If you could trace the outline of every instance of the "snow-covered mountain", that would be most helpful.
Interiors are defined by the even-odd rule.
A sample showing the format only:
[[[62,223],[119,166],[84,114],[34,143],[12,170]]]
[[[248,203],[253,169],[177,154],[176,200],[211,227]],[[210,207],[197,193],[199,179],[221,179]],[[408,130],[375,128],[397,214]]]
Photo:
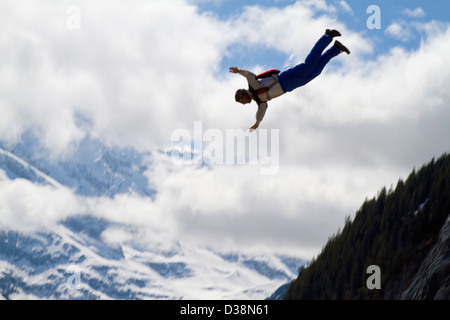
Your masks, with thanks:
[[[117,194],[128,193],[134,193],[145,196],[152,196],[156,192],[149,188],[147,178],[143,175],[147,167],[149,154],[139,153],[133,149],[115,149],[104,145],[100,140],[92,138],[88,135],[76,146],[76,150],[66,159],[62,159],[49,161],[48,158],[40,156],[39,143],[31,134],[24,134],[21,143],[9,148],[0,145],[0,166],[11,179],[22,178],[39,183],[60,184],[73,189],[76,194],[87,196],[107,196],[112,197]]]
[[[66,216],[50,226],[21,230],[2,223],[2,207],[0,203],[0,298],[9,299],[191,299],[263,299],[268,297],[282,284],[295,278],[298,268],[305,262],[293,257],[268,253],[220,252],[215,248],[201,247],[175,240],[169,242],[160,229],[137,224],[119,222],[85,212]],[[52,162],[38,156],[31,138],[24,137],[22,144],[10,147],[0,145],[0,182],[4,185],[20,179],[51,188],[69,188],[76,196],[93,199],[104,197],[111,198],[123,194],[135,194],[152,202],[157,191],[151,189],[144,173],[151,164],[151,154],[143,154],[131,149],[114,149],[106,147],[99,141],[88,137],[81,142],[70,159]]]
[[[229,299],[264,299],[282,283],[290,280],[295,276],[296,268],[302,262],[285,256],[249,255],[234,253],[223,254],[207,248],[198,248],[175,243],[168,246],[155,241],[154,248],[141,246],[132,239],[131,234],[149,232],[132,226],[115,224],[92,216],[75,216],[61,222],[55,230],[42,230],[38,232],[26,233],[4,229],[0,231],[0,295],[7,299],[29,298],[36,299]],[[113,239],[117,237],[128,240],[118,242]]]

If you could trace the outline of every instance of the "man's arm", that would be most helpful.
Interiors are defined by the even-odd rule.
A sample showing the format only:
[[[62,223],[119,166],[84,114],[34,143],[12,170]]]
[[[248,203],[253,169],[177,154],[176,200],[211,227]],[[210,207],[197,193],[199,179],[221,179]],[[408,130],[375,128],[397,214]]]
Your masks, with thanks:
[[[243,76],[247,79],[248,83],[253,89],[257,90],[261,88],[261,86],[259,82],[256,78],[256,75],[253,73],[247,70],[243,69],[239,69],[236,67],[230,67],[229,70],[232,73],[238,73]]]
[[[256,77],[252,72],[234,67],[230,67],[229,70],[232,73],[238,73],[246,77],[249,84],[252,88],[256,90],[260,88],[261,87]],[[251,132],[258,128],[258,127],[260,123],[263,119],[266,112],[268,106],[267,102],[263,102],[258,105],[258,109],[256,113],[256,123],[250,128],[250,132]]]
[[[258,127],[260,123],[263,119],[266,112],[268,106],[267,102],[264,102],[258,105],[258,109],[256,113],[256,123],[250,128],[250,132],[251,132],[258,128]]]

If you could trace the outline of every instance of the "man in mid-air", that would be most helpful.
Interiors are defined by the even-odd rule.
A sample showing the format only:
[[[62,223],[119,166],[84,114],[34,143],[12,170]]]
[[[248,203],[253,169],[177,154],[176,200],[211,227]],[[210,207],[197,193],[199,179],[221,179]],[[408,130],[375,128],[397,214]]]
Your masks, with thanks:
[[[236,91],[235,100],[243,104],[247,104],[254,100],[258,105],[258,109],[256,115],[256,122],[250,129],[251,132],[258,127],[264,116],[267,109],[267,102],[283,94],[305,85],[319,75],[330,60],[342,52],[350,53],[349,49],[344,46],[343,44],[336,40],[333,46],[324,53],[325,48],[331,43],[333,38],[341,36],[340,31],[327,29],[322,37],[318,40],[305,60],[305,62],[282,72],[274,69],[257,76],[249,71],[232,67],[228,69],[233,73],[238,73],[247,78],[249,89],[240,89]]]

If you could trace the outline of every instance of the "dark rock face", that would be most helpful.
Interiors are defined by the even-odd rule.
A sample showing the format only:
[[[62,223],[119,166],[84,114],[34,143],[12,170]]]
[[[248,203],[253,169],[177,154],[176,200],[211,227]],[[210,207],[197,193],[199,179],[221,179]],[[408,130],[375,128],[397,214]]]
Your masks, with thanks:
[[[390,281],[386,284],[385,299],[427,300],[431,299],[442,300],[446,300],[450,299],[450,215],[440,231],[438,238],[434,244],[426,246],[418,252],[416,256],[403,270],[400,276]]]

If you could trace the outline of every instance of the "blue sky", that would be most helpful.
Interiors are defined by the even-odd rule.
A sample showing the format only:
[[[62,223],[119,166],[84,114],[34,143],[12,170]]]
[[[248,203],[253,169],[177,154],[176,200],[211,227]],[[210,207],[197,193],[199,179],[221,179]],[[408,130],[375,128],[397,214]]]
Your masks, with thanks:
[[[365,0],[325,0],[326,5],[334,7],[336,11],[332,14],[350,30],[362,34],[376,43],[373,53],[374,56],[385,53],[394,47],[399,46],[403,47],[407,50],[414,50],[419,46],[424,33],[414,28],[413,24],[433,21],[448,22],[450,18],[450,2],[445,0],[428,1],[418,0],[398,0],[394,1],[386,0],[369,1]],[[229,1],[213,0],[193,0],[201,12],[212,14],[223,20],[230,19],[241,14],[248,6],[257,6],[267,8],[284,8],[297,2],[293,0],[263,1],[243,1],[233,0]],[[288,54],[266,46],[255,46],[254,49],[237,47],[239,54],[224,58],[222,66],[224,71],[229,64],[255,64],[282,65]],[[368,29],[367,21],[375,12],[368,13],[368,7],[375,4],[380,10],[380,28]],[[326,12],[318,9],[315,15],[320,16]],[[393,35],[394,30],[393,26],[397,26],[398,35]],[[403,35],[398,28],[402,27]],[[332,28],[334,26],[323,26]]]

